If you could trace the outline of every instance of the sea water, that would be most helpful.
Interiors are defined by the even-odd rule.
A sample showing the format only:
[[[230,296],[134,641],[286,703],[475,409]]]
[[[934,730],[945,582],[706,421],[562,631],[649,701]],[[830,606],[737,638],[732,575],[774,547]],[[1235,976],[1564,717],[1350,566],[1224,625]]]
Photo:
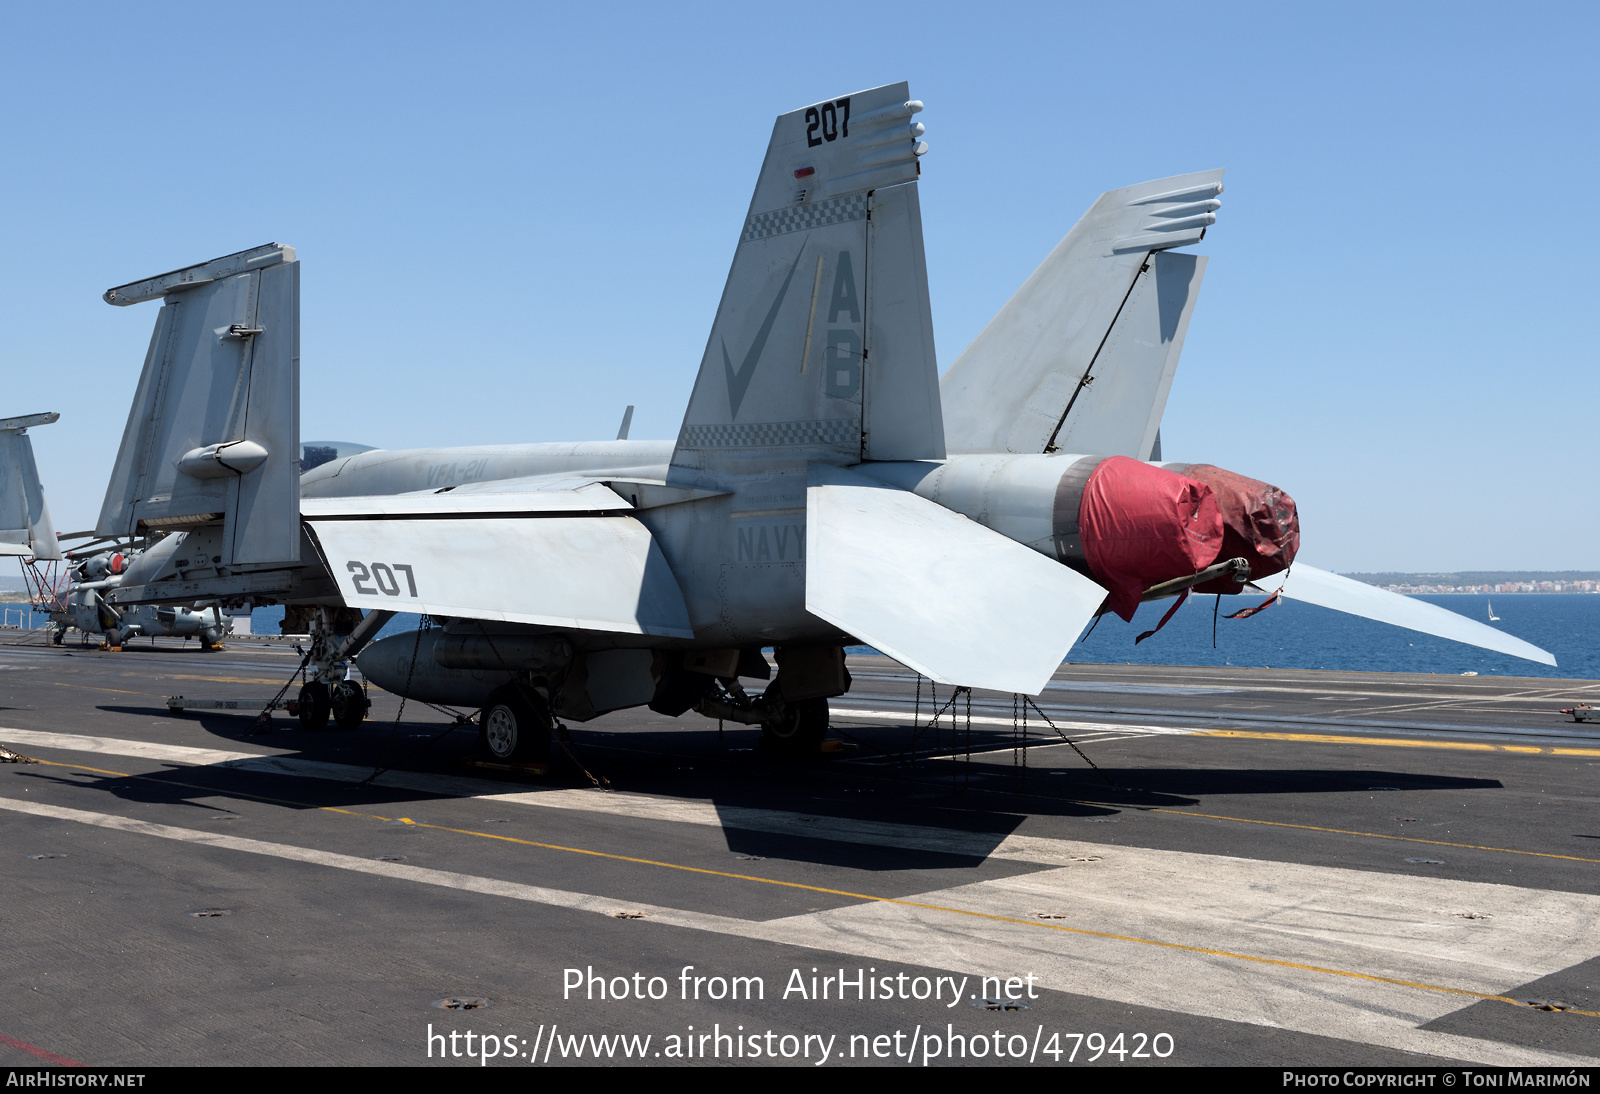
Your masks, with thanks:
[[[1263,601],[1262,595],[1221,597],[1192,595],[1162,631],[1136,645],[1136,635],[1154,628],[1173,600],[1142,604],[1131,625],[1107,614],[1076,643],[1066,658],[1070,662],[1252,667],[1600,679],[1600,594],[1496,594],[1493,598],[1499,622],[1488,624],[1488,599],[1480,595],[1420,595],[1426,601],[1512,634],[1554,654],[1556,668],[1286,599],[1247,619],[1231,620],[1225,616]],[[251,615],[253,633],[279,634],[283,608],[258,608]],[[380,637],[415,631],[421,617],[401,612],[380,631]],[[13,626],[26,614],[26,605],[9,604]],[[43,626],[48,618],[34,612],[30,625]],[[1213,608],[1217,611],[1213,647]],[[869,652],[869,647],[852,647],[852,651]]]
[[[1555,655],[1557,668],[1287,599],[1249,618],[1234,620],[1224,617],[1265,600],[1262,595],[1226,597],[1204,596],[1191,596],[1162,631],[1136,645],[1136,635],[1154,628],[1172,600],[1142,604],[1131,625],[1109,614],[1072,648],[1067,660],[1077,662],[1283,668],[1569,678],[1600,678],[1600,594],[1496,594],[1493,599],[1498,622],[1488,622],[1488,599],[1480,595],[1418,595],[1423,600],[1523,639]]]

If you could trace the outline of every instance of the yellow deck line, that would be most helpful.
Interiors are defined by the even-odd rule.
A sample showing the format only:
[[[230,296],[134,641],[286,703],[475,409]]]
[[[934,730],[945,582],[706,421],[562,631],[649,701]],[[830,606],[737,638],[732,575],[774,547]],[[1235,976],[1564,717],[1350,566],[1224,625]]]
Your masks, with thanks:
[[[1316,734],[1300,734],[1237,730],[1200,730],[1188,735],[1202,737],[1237,738],[1336,744],[1373,745],[1394,747],[1431,748],[1466,751],[1564,755],[1600,757],[1600,749],[1585,749],[1518,745],[1411,738],[1389,738]]]
[[[1099,931],[903,899],[880,896],[618,854],[523,839],[517,837],[419,822],[403,817],[387,817],[339,807],[317,806],[288,799],[233,793],[237,796],[386,822],[397,821],[412,826],[567,853],[819,893],[1055,931],[1299,970],[1346,978],[1525,1006],[1524,1002],[1504,995],[1305,964],[1179,943]],[[190,784],[168,782],[222,796],[232,793]],[[1572,1009],[1562,1012],[1600,1019],[1600,1011]],[[121,777],[146,778],[150,776],[111,772],[101,772]]]
[[[226,676],[193,675],[179,674],[162,674],[161,679],[206,681],[207,682],[244,683],[280,686],[285,682],[280,678],[275,679]]]
[[[153,693],[146,693],[75,684],[57,681],[52,681],[53,686],[61,686],[70,687],[88,690],[95,690],[109,692],[117,694],[136,695],[150,695]]]
[[[1148,812],[1167,813],[1200,818],[1357,836],[1464,849],[1472,849],[1588,863],[1600,864],[1600,859],[1559,854],[1435,840],[1382,833],[1375,833],[1284,822],[1206,814],[1197,812],[1154,807],[1143,810]],[[1103,805],[1107,803],[1085,803]]]

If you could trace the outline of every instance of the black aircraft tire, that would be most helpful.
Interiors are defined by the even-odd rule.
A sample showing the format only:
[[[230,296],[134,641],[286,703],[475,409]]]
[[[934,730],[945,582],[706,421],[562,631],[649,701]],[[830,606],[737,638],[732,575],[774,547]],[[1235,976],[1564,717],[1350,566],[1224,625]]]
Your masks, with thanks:
[[[829,726],[828,701],[824,698],[782,703],[772,717],[762,723],[763,736],[769,747],[788,755],[813,755],[818,753]]]
[[[331,710],[331,698],[327,685],[319,681],[311,681],[300,689],[298,697],[298,716],[302,730],[313,731],[321,731],[327,727]]]
[[[359,728],[365,719],[371,704],[361,683],[351,680],[345,680],[334,686],[330,701],[331,714],[335,725],[342,730],[353,730]]]
[[[521,763],[542,761],[548,757],[551,729],[549,716],[539,696],[510,685],[498,689],[490,695],[481,712],[479,732],[480,748],[486,760],[497,763]]]

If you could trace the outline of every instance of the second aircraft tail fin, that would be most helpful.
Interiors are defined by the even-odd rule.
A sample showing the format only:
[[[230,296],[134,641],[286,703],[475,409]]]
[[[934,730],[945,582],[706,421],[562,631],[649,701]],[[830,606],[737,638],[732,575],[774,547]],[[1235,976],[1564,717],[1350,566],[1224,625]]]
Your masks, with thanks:
[[[1170,251],[1199,241],[1215,218],[1223,171],[1213,170],[1148,182],[1103,194],[950,368],[941,383],[950,451],[963,453],[1068,451],[1149,459],[1204,270],[1205,258]]]
[[[121,306],[163,297],[145,363],[96,530],[101,536],[136,537],[153,530],[174,530],[223,523],[221,566],[298,562],[299,558],[299,266],[292,248],[271,244],[106,291],[106,302]]]
[[[29,438],[25,431],[30,427],[54,423],[60,416],[51,412],[0,420],[0,556],[30,557],[41,561],[62,559],[62,554],[42,487]]]

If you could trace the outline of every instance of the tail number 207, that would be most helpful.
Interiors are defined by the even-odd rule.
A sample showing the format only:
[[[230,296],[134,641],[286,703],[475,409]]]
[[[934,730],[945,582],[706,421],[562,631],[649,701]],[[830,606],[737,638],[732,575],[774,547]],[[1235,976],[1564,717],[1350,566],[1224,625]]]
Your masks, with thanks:
[[[396,572],[404,574],[407,590],[404,595],[413,598],[418,597],[412,566],[408,564],[394,564],[374,563],[370,565],[357,561],[347,561],[347,570],[353,575],[352,584],[357,593],[370,596],[375,595],[397,596],[402,595]],[[375,583],[377,588],[368,587],[368,581]]]

